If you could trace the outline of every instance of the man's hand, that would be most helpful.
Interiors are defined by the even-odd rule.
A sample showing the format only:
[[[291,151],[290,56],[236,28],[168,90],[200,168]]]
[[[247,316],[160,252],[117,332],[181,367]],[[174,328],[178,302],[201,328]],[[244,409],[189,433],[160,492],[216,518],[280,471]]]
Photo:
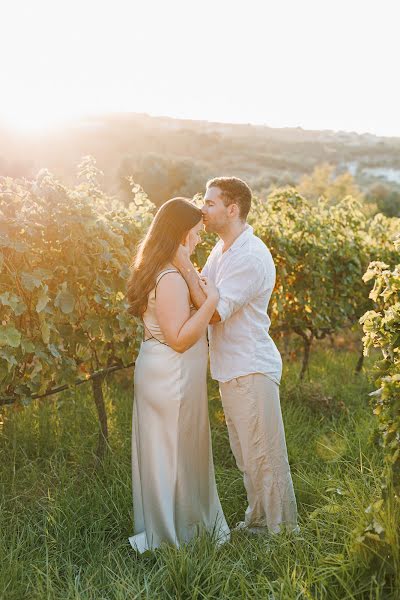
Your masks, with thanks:
[[[186,271],[192,264],[190,260],[190,252],[189,248],[187,244],[184,245],[180,244],[175,256],[172,261],[172,264],[182,273]]]

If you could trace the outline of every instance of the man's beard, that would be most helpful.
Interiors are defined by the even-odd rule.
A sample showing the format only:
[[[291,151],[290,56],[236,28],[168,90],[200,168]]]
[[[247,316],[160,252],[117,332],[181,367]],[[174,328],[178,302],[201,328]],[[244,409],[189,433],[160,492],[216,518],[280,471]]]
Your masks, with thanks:
[[[218,233],[217,229],[218,229],[218,224],[216,229],[216,227],[209,223],[205,223],[207,224],[204,224],[205,228],[205,231],[208,233]]]

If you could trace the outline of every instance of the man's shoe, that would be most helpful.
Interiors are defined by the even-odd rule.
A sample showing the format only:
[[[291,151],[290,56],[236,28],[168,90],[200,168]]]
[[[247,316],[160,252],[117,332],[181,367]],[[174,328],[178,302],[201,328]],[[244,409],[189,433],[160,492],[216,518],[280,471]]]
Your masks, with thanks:
[[[267,526],[249,526],[243,521],[239,522],[235,526],[232,531],[246,532],[246,533],[258,535],[266,535],[270,533]],[[292,529],[290,530],[286,528],[286,531],[292,534],[297,535],[301,534],[299,525],[297,525]]]
[[[242,522],[238,522],[234,528],[233,527],[232,531],[247,531],[248,529],[244,521],[240,521]]]
[[[237,523],[235,527],[234,526],[233,531],[244,532],[246,533],[260,535],[260,534],[264,535],[268,533],[268,529],[265,525],[265,527],[249,527],[244,521],[240,521],[242,522]]]

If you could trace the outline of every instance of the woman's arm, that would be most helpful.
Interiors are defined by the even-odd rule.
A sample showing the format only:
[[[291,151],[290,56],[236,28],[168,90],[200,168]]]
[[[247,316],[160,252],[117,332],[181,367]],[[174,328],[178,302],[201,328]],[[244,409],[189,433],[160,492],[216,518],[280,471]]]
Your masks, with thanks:
[[[186,283],[189,288],[191,298],[194,305],[199,309],[206,300],[206,296],[201,286],[201,282],[199,274],[191,262],[190,257],[185,247],[181,245],[178,250],[174,259],[173,264],[180,272]],[[218,311],[215,311],[210,319],[210,324],[218,323],[221,319]],[[207,275],[208,273],[206,268],[202,271],[202,275]]]
[[[160,281],[157,287],[156,306],[156,314],[162,332],[168,345],[178,352],[184,352],[196,343],[205,332],[219,299],[217,289],[211,284],[201,282],[200,285],[206,297],[204,302],[194,315],[190,317],[190,297],[188,287],[180,274],[171,272],[165,275]],[[209,291],[207,285],[211,286]]]

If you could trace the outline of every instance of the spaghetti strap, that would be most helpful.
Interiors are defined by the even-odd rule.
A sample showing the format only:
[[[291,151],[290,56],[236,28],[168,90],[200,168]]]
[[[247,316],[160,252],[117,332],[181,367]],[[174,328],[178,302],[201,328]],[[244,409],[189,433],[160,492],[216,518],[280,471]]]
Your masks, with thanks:
[[[150,341],[148,340],[154,339],[160,343],[167,346],[169,345],[162,341],[158,338],[159,337],[154,336],[151,330],[144,320],[145,319],[142,319],[145,326],[147,330],[151,335],[149,338],[143,339],[143,342]]]
[[[156,299],[156,292],[159,281],[167,274],[170,273],[178,273],[180,272],[176,269],[168,269],[159,273],[156,279],[156,282],[154,290],[154,296]]]
[[[166,274],[170,272],[175,272],[179,273],[178,269],[174,268],[167,268],[169,269],[165,269],[159,272],[156,278],[156,285],[158,282],[164,274]]]

